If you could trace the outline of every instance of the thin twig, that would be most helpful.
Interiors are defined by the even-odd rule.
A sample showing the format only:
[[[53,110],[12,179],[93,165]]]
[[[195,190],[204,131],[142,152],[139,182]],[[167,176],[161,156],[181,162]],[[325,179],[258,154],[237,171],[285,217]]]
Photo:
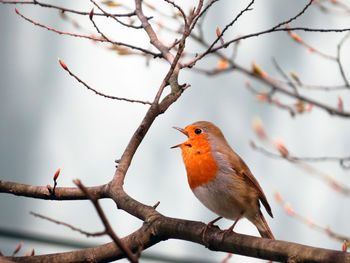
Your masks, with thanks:
[[[88,237],[94,237],[104,235],[106,234],[106,230],[99,232],[92,233],[90,232],[85,231],[73,226],[70,224],[60,221],[56,220],[46,216],[41,215],[37,213],[30,211],[30,214],[36,217],[38,217],[45,220],[52,222],[56,224],[65,226],[69,228],[74,231],[76,231],[82,234],[87,236]]]
[[[125,254],[129,261],[133,263],[137,263],[138,259],[126,245],[119,238],[115,233],[110,225],[108,220],[105,215],[100,205],[99,204],[97,197],[88,191],[86,187],[83,185],[79,179],[72,180],[80,189],[92,202],[103,224],[104,224],[106,233],[109,235],[116,244]]]
[[[33,20],[26,17],[22,14],[16,9],[15,8],[15,12],[24,19],[29,22],[37,26],[41,27],[59,34],[82,38],[88,39],[100,42],[111,42],[103,38],[97,38],[92,36],[77,34],[63,31],[55,29],[39,23]],[[135,46],[126,43],[118,42],[113,41],[112,43],[116,45],[124,46],[133,49],[138,50],[146,54],[150,54],[154,57],[161,57],[161,54],[152,52],[148,50]]]
[[[142,28],[141,24],[140,26],[136,26],[129,24],[127,24],[120,20],[115,16],[112,14],[107,12],[99,5],[93,0],[89,0],[107,17],[110,17],[116,21],[118,23],[126,27],[128,27],[136,29],[140,29]]]
[[[350,88],[350,84],[348,79],[345,74],[343,66],[340,59],[340,55],[341,49],[346,40],[349,38],[350,34],[350,33],[347,33],[342,39],[337,46],[337,58],[336,58],[339,68],[341,75],[344,81],[347,88]]]
[[[311,228],[316,230],[327,235],[332,238],[336,239],[338,241],[342,242],[345,240],[350,240],[350,236],[346,236],[342,234],[337,233],[331,230],[330,226],[324,227],[316,223],[310,218],[302,215],[302,214],[295,211],[288,202],[285,201],[277,191],[275,195],[276,200],[280,205],[284,207],[285,212],[290,216],[304,223]]]
[[[72,72],[69,69],[66,65],[62,60],[58,59],[60,64],[64,70],[65,70],[73,77],[79,82],[84,85],[87,89],[92,91],[96,94],[103,97],[110,99],[117,100],[125,101],[134,103],[138,103],[146,105],[152,105],[152,103],[151,102],[138,100],[130,99],[126,98],[107,95],[98,91],[91,87],[82,80]]]
[[[8,1],[0,0],[0,3],[5,4],[13,4],[20,5],[18,4],[29,5],[37,5],[41,7],[48,8],[56,9],[60,11],[61,12],[73,13],[75,14],[88,16],[89,14],[89,12],[80,11],[66,8],[59,6],[54,5],[40,2],[36,0],[37,1]],[[111,16],[122,17],[131,17],[136,15],[135,12],[129,12],[131,13],[121,14],[111,14]],[[105,14],[101,13],[94,13],[95,16],[106,16]]]
[[[241,11],[230,23],[226,25],[224,29],[222,31],[212,43],[208,49],[207,51],[210,51],[215,45],[223,36],[226,31],[241,17],[244,13],[251,10],[251,6],[254,4],[255,0],[251,0],[247,6],[242,10]],[[222,44],[222,46],[224,45],[226,44]]]
[[[284,155],[280,153],[278,154],[271,152],[266,149],[262,147],[257,146],[252,140],[250,144],[252,148],[262,153],[267,156],[274,158],[287,160],[288,161],[295,164],[297,167],[302,169],[308,173],[328,184],[332,189],[347,196],[350,196],[350,188],[343,185],[335,180],[331,176],[324,172],[319,170],[316,168],[304,162],[300,159],[298,157],[292,156],[288,151],[288,154]]]
[[[272,58],[273,63],[275,67],[277,70],[286,81],[287,84],[291,87],[292,87],[296,95],[297,94],[299,93],[296,85],[290,80],[288,76],[283,70],[278,63],[275,58]]]
[[[345,32],[350,31],[350,28],[336,29],[316,29],[303,27],[299,27],[281,28],[280,27],[289,23],[297,18],[302,15],[311,4],[314,0],[310,0],[310,2],[297,14],[291,18],[280,23],[274,26],[269,29],[258,32],[245,35],[237,37],[215,48],[214,48],[212,43],[208,49],[189,62],[181,66],[190,68],[194,66],[198,60],[202,59],[205,56],[211,53],[214,53],[221,49],[226,48],[233,43],[241,40],[250,38],[273,32],[294,31],[320,32]],[[217,37],[215,44],[218,40]]]

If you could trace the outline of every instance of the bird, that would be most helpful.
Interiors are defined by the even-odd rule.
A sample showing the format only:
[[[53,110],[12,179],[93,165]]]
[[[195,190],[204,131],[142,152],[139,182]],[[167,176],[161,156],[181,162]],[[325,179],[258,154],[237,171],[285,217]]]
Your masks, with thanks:
[[[256,178],[255,178],[246,164],[238,154],[233,151],[220,129],[212,123],[207,121],[198,121],[189,125],[184,128],[172,127],[189,137],[186,141],[170,148],[181,148],[182,156],[187,173],[187,177],[190,188],[199,201],[210,210],[219,216],[219,217],[208,223],[203,230],[203,239],[208,228],[212,227],[214,223],[223,218],[235,220],[231,227],[223,232],[222,240],[227,233],[232,231],[236,224],[243,216],[255,225],[260,234],[264,238],[275,239],[274,236],[263,215],[260,208],[260,202],[264,207],[268,214],[273,218],[272,210],[263,191]]]

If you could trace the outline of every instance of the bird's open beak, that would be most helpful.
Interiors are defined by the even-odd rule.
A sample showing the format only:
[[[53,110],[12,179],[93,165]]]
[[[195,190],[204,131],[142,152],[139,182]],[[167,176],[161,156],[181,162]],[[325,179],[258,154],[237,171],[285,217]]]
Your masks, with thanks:
[[[188,132],[181,128],[177,127],[172,127],[175,129],[181,132],[187,136],[188,137],[189,136]],[[182,143],[171,147],[170,146],[171,149],[179,147],[184,143]]]

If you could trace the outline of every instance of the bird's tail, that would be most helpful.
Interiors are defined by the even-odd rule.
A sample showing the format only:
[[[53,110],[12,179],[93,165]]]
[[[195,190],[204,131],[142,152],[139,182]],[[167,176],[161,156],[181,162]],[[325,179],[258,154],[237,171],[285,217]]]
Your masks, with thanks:
[[[254,223],[258,230],[261,236],[262,237],[264,238],[275,239],[273,234],[266,221],[262,213],[260,212],[255,218]]]

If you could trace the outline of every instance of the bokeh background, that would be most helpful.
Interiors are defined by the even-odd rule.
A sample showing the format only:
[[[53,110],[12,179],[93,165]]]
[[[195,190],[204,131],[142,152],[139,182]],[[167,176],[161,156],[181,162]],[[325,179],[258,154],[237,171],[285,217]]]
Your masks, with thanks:
[[[167,71],[168,65],[157,59],[146,62],[145,58],[136,56],[121,56],[103,44],[56,34],[28,23],[15,14],[13,5],[0,5],[1,64],[0,83],[0,180],[12,181],[35,185],[52,184],[52,176],[57,169],[62,168],[57,186],[73,186],[72,179],[79,178],[87,186],[103,184],[111,179],[115,170],[114,160],[120,157],[132,134],[142,119],[148,106],[104,99],[87,90],[64,71],[57,62],[57,57],[61,58],[72,71],[94,88],[107,94],[151,101]],[[349,198],[333,190],[324,182],[282,160],[272,159],[253,150],[249,145],[249,139],[257,140],[251,125],[255,116],[261,119],[269,136],[282,138],[291,152],[301,156],[349,156],[350,121],[344,118],[332,116],[319,109],[291,118],[289,113],[258,101],[244,86],[249,77],[236,72],[209,77],[188,70],[181,73],[180,80],[192,85],[165,114],[158,117],[136,153],[126,178],[125,188],[129,195],[146,204],[152,205],[160,200],[159,211],[168,216],[208,222],[216,217],[194,197],[189,188],[179,149],[170,150],[170,147],[183,141],[185,137],[170,127],[175,126],[183,127],[197,120],[210,120],[220,127],[233,148],[241,155],[261,184],[273,209],[274,219],[266,218],[277,239],[315,246],[340,250],[342,244],[288,216],[273,196],[276,190],[299,212],[321,225],[328,226],[334,231],[349,236]],[[0,227],[3,231],[36,237],[36,241],[2,235],[0,239],[0,249],[4,255],[10,255],[19,242],[23,241],[22,255],[33,247],[38,254],[72,250],[72,243],[78,246],[99,244],[109,241],[109,237],[87,238],[66,228],[31,216],[28,211],[40,213],[92,232],[102,230],[102,225],[92,205],[87,201],[45,201],[0,194]],[[275,58],[286,71],[294,70],[305,83],[329,85],[343,84],[336,63],[321,58],[292,41],[286,33],[281,32],[241,41],[236,62],[249,68],[253,60],[272,76],[278,76],[271,59]],[[266,29],[294,15],[305,6],[306,1],[268,0],[255,2],[252,10],[246,13],[225,36],[225,40],[240,35]],[[227,254],[210,251],[201,246],[184,241],[168,240],[148,249],[144,254],[153,257],[165,256],[186,262],[220,262]],[[93,28],[87,17],[73,17],[82,28],[78,28],[58,15],[57,11],[29,5],[19,5],[17,10],[36,21],[60,30],[88,34]],[[208,14],[204,26],[207,40],[214,40],[216,26],[222,28],[247,5],[248,1],[219,1]],[[295,24],[315,28],[342,28],[349,26],[349,16],[327,14],[312,6]],[[112,39],[149,47],[147,36],[142,30],[125,30],[110,19],[96,18],[96,22]],[[142,222],[117,209],[111,200],[101,200],[102,205],[117,234],[123,236],[137,229]],[[324,52],[335,55],[337,44],[344,34],[301,33],[302,38]],[[342,170],[337,163],[316,163],[316,167],[350,187],[349,171]],[[337,96],[341,95],[348,111],[350,98],[348,91],[317,92],[304,93],[332,105],[337,105]],[[93,4],[84,0],[67,1],[48,1],[74,9],[90,11]],[[243,219],[234,230],[244,234],[258,235],[254,225]],[[346,74],[350,77],[350,43],[345,43],[342,56]],[[216,68],[218,58],[209,57],[198,64],[204,68]],[[262,262],[259,260],[234,255],[229,262]],[[144,12],[167,25],[168,21],[146,8]],[[159,1],[153,3],[167,13],[170,6]],[[162,31],[161,39],[170,43],[174,36]],[[197,44],[189,42],[187,46],[191,51],[200,50]],[[223,228],[229,227],[233,222],[223,220],[218,224]],[[189,1],[184,8],[188,10],[197,1]],[[259,82],[250,81],[257,88],[263,88]],[[145,262],[156,262],[156,259],[148,258]],[[38,238],[49,239],[41,243]],[[125,5],[134,6],[132,1]]]

